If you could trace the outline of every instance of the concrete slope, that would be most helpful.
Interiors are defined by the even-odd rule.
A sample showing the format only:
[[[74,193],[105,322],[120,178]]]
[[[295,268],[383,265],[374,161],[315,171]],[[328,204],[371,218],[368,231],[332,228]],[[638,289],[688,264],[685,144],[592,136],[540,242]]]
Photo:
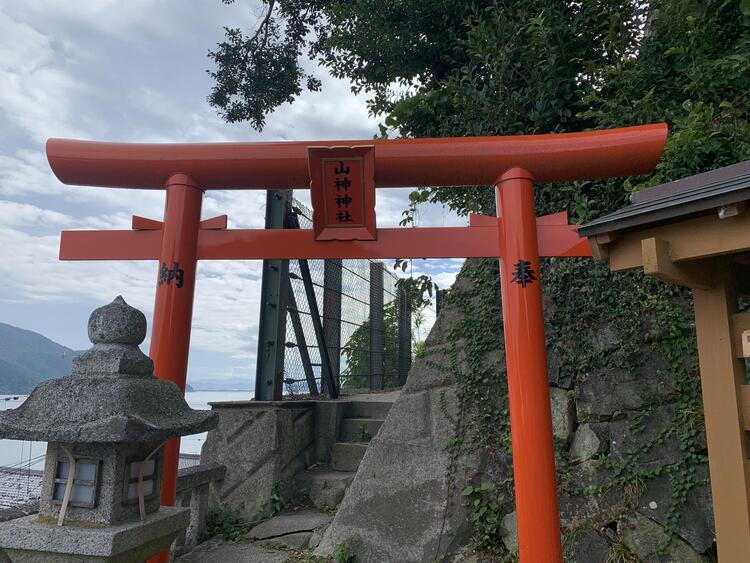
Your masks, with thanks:
[[[458,412],[454,374],[447,368],[450,364],[446,344],[449,329],[461,313],[458,309],[446,305],[427,339],[425,356],[414,363],[406,384],[379,431],[369,444],[358,471],[334,519],[314,554],[329,557],[341,542],[355,536],[354,546],[360,563],[431,562],[465,544],[468,538],[467,518],[459,487],[468,482],[481,469],[478,456],[459,456],[458,460],[452,460],[445,446],[457,433]],[[460,277],[453,291],[463,293],[470,298],[471,286],[469,281]],[[441,406],[441,396],[447,408],[447,412]],[[463,349],[463,343],[458,342],[458,350]],[[498,361],[496,356],[487,361]]]

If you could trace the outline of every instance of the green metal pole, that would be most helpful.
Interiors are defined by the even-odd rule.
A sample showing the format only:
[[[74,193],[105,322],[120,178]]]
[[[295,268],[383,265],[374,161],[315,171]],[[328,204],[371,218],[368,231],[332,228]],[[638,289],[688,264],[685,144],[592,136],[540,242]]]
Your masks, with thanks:
[[[289,260],[264,260],[263,265],[261,293],[261,300],[255,387],[254,399],[259,401],[281,400],[283,387],[287,305],[289,282]],[[286,214],[291,207],[292,190],[267,190],[265,229],[284,228]]]

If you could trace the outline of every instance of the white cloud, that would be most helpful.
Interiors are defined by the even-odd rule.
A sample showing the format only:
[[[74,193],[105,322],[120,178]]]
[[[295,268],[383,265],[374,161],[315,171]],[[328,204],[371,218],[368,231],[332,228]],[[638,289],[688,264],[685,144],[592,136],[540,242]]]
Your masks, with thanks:
[[[59,228],[69,228],[76,222],[72,217],[58,212],[28,204],[0,200],[0,214],[3,218],[3,224],[6,226],[26,228],[30,227]]]
[[[206,193],[203,204],[202,214],[204,218],[225,214],[228,215],[229,227],[242,229],[257,228],[262,228],[265,220],[265,206],[266,192],[262,190],[229,190],[223,191],[213,190]]]
[[[35,235],[2,226],[0,230],[0,276],[2,287],[2,300],[17,302],[50,302],[50,314],[54,314],[54,302],[73,300],[87,300],[95,298],[105,303],[119,293],[130,296],[137,302],[139,307],[150,307],[146,294],[153,294],[155,271],[153,266],[143,262],[108,262],[62,262],[58,260],[59,235]]]
[[[7,154],[0,154],[0,195],[26,197],[32,194],[48,194],[52,195],[61,194],[65,188],[54,177],[50,170],[43,152],[26,150],[17,150],[13,155]]]
[[[62,185],[49,170],[43,143],[51,136],[135,142],[208,142],[227,141],[369,139],[377,129],[377,120],[368,116],[364,98],[352,95],[347,82],[329,77],[323,69],[314,70],[323,81],[323,92],[303,94],[295,104],[286,104],[268,118],[264,132],[254,132],[247,124],[225,124],[205,102],[211,83],[204,70],[211,65],[205,53],[223,38],[222,25],[250,27],[258,15],[241,1],[227,8],[216,1],[190,3],[179,0],[14,1],[0,0],[0,84],[0,191],[0,321],[8,321],[2,313],[23,304],[52,318],[73,306],[88,310],[120,294],[151,318],[156,277],[155,262],[60,262],[58,258],[60,229],[128,229],[132,213],[160,220],[164,207],[163,190],[123,190]],[[260,262],[215,261],[199,263],[192,338],[193,357],[201,358],[199,369],[215,376],[230,376],[241,366],[244,373],[254,374],[260,292]],[[264,220],[265,192],[257,191],[209,191],[204,196],[203,218],[227,213],[230,228],[261,228]],[[408,189],[378,191],[378,219],[381,226],[396,226],[407,203]],[[425,206],[419,222],[422,226],[464,224],[438,206]],[[447,284],[457,267],[447,262],[446,273],[426,268]],[[303,190],[296,195],[309,203],[309,194]],[[84,327],[71,327],[77,334]]]
[[[31,22],[14,19],[4,11],[0,11],[0,36],[4,38],[0,51],[0,82],[4,86],[0,91],[0,106],[5,120],[27,132],[34,141],[43,142],[47,137],[56,135],[81,136],[84,132],[70,122],[76,90],[81,90],[85,87],[73,77],[65,72],[65,54],[60,50],[61,44],[55,42],[52,36],[46,35],[34,27]]]

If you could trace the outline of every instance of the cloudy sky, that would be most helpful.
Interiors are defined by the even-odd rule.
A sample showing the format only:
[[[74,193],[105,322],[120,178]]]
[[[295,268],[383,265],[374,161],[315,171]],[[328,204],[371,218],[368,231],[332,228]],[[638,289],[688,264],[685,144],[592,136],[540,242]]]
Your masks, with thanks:
[[[51,173],[43,150],[48,137],[139,142],[187,142],[331,139],[369,139],[377,130],[377,120],[368,116],[363,98],[352,95],[346,82],[333,79],[322,68],[316,71],[325,84],[321,93],[307,94],[293,104],[282,107],[270,117],[262,134],[244,124],[226,125],[205,101],[211,85],[206,54],[223,37],[222,26],[255,27],[259,13],[250,0],[226,7],[218,0],[36,0],[28,2],[0,0],[0,239],[0,322],[34,330],[76,350],[88,347],[85,328],[89,312],[119,294],[151,318],[157,265],[149,262],[58,262],[59,231],[66,229],[128,229],[132,214],[161,219],[164,202],[164,192],[63,186]],[[260,285],[260,262],[201,262],[199,266],[189,373],[189,379],[254,378]],[[259,191],[211,191],[204,196],[203,217],[227,213],[231,228],[262,227],[265,195]],[[378,225],[396,226],[409,190],[378,191]],[[415,263],[415,273],[430,272],[442,288],[450,285],[460,264],[454,260]],[[422,209],[421,225],[457,225],[465,222],[438,206]],[[307,192],[296,192],[298,198],[309,201]]]

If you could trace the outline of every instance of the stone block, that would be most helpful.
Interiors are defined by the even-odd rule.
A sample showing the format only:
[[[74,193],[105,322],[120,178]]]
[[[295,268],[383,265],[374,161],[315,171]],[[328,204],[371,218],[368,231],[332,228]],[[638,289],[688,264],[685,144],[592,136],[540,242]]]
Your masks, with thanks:
[[[596,499],[591,496],[583,496],[579,494],[574,494],[562,492],[558,494],[558,506],[560,513],[561,528],[570,530],[590,524],[599,514],[599,507]]]
[[[607,423],[582,423],[577,429],[573,437],[569,452],[569,457],[572,463],[579,462],[588,460],[599,454],[606,453],[609,449],[609,429]]]
[[[596,352],[601,354],[612,351],[619,345],[620,335],[611,321],[607,320],[606,322],[594,327],[587,331],[584,337],[584,342]]]
[[[385,420],[387,417],[393,405],[393,401],[357,400],[355,401],[350,401],[345,408],[345,416],[351,418],[369,418]]]
[[[384,421],[379,419],[359,418],[344,418],[342,422],[340,437],[342,441],[355,442],[368,442],[372,437],[376,436]]]
[[[245,541],[234,543],[227,542],[219,538],[214,538],[199,545],[190,553],[178,558],[176,562],[183,563],[284,563],[290,555],[287,551],[278,551],[272,550],[253,542]]]
[[[452,366],[454,361],[451,352],[452,345],[445,343],[429,348],[425,345],[426,349],[424,355],[412,364],[406,384],[402,390],[402,395],[428,389],[433,389],[453,384],[455,375]],[[455,346],[458,353],[458,365],[465,365],[465,347],[467,343],[458,341]],[[434,327],[430,335],[435,331]]]
[[[356,472],[364,456],[368,446],[365,444],[350,442],[337,442],[334,446],[331,453],[331,468],[336,471],[347,471]]]
[[[467,546],[467,547],[463,549],[453,558],[452,563],[481,563],[480,556],[472,552],[474,550]]]
[[[399,399],[397,408],[393,408],[379,434],[380,438],[388,440],[401,440],[416,444],[429,445],[433,441],[431,420],[433,389],[429,389],[412,392],[404,392]]]
[[[326,527],[322,527],[314,530],[311,535],[310,539],[308,543],[308,548],[313,550],[318,547],[322,539],[324,532],[325,534]]]
[[[298,549],[307,548],[308,545],[312,536],[312,532],[297,532],[271,539],[259,541],[259,545],[273,549]]]
[[[377,438],[406,442],[410,444],[445,449],[450,437],[455,432],[454,421],[459,415],[457,393],[455,384],[443,387],[421,390],[409,393],[403,393],[399,399],[399,407],[392,410],[378,434]]]
[[[699,553],[704,553],[712,546],[715,540],[714,517],[712,506],[710,488],[708,484],[703,484],[695,487],[689,492],[685,501],[678,509],[680,517],[672,524],[676,534],[686,541]],[[646,482],[646,488],[638,504],[638,512],[654,520],[662,525],[667,525],[668,515],[673,503],[674,491],[668,474],[664,473]],[[696,467],[695,479],[700,481],[708,478],[708,465],[701,465]]]
[[[576,424],[575,404],[571,393],[563,389],[552,387],[550,390],[550,398],[553,432],[554,437],[566,443],[567,443],[571,436]]]
[[[206,485],[223,480],[226,474],[226,467],[215,463],[206,463],[202,462],[198,465],[182,468],[179,471],[176,488],[178,493],[184,491],[188,491]]]
[[[674,391],[674,374],[665,359],[655,352],[651,352],[649,356],[645,357],[642,365],[631,371],[618,368],[604,368],[588,373],[585,379],[579,382],[577,390],[576,407],[579,419],[586,421],[606,419],[612,417],[615,413],[641,409],[647,406],[657,404]]]
[[[38,517],[34,515],[6,522],[0,525],[0,543],[13,563],[38,563],[51,560],[63,563],[88,563],[101,562],[124,563],[143,560],[169,547],[176,536],[188,525],[189,511],[182,508],[162,507],[159,511],[148,515],[144,521],[139,520],[105,527],[58,526],[54,523],[39,522]]]
[[[615,481],[614,473],[600,461],[594,460],[588,460],[572,467],[559,483],[563,491],[559,494],[559,505],[561,516],[561,523],[563,528],[571,530],[583,526],[588,526],[596,524],[602,525],[615,519],[624,510],[625,502],[622,491]]]
[[[586,528],[575,533],[572,546],[565,560],[574,563],[603,563],[609,561],[610,547],[610,543],[592,528]]]
[[[249,531],[247,537],[251,539],[272,539],[300,532],[311,532],[316,529],[328,525],[333,517],[325,513],[308,509],[295,512],[290,511],[284,512],[256,526]]]
[[[507,550],[512,554],[516,554],[518,551],[518,540],[517,517],[516,511],[508,514],[503,517],[501,525],[501,538]]]
[[[658,469],[664,466],[678,462],[682,458],[684,453],[679,440],[670,430],[674,425],[675,405],[671,404],[657,407],[644,416],[640,413],[629,413],[623,418],[609,423],[610,443],[610,454],[614,459],[622,460],[630,453],[641,449],[646,445],[651,444],[646,451],[639,453],[639,466],[645,469]],[[652,444],[656,439],[665,434],[664,439]]]
[[[317,508],[321,510],[336,508],[343,499],[347,489],[354,478],[355,472],[332,471],[324,467],[320,467],[297,474],[295,481],[295,488],[297,492],[306,494]]]
[[[341,506],[316,551],[317,555],[330,556],[338,543],[351,535],[358,536],[357,556],[360,563],[370,563],[388,561],[411,562],[432,561],[441,553],[448,553],[464,544],[469,534],[465,508],[461,503],[460,490],[448,488],[448,468],[451,462],[450,457],[443,448],[435,448],[384,439],[380,437],[371,443],[370,448]],[[468,481],[466,466],[460,465],[455,468],[457,482]],[[397,401],[393,413],[398,409]]]
[[[215,463],[226,467],[226,474],[223,480],[211,486],[211,506],[236,512],[245,518],[250,519],[266,513],[274,487],[278,482],[287,496],[291,494],[295,474],[312,464],[314,458],[316,418],[312,412],[312,404],[281,406],[271,402],[267,404],[216,404],[212,406],[218,414],[219,423],[216,429],[210,432],[203,447],[201,459],[205,463]]]
[[[687,544],[678,538],[672,537],[657,523],[639,513],[625,515],[618,521],[617,528],[618,534],[625,545],[642,561],[652,561],[662,563],[706,563],[709,559],[697,553]]]
[[[303,408],[292,411],[292,415],[286,422],[284,430],[292,435],[281,435],[279,439],[284,440],[288,438],[292,440],[293,448],[286,451],[288,458],[282,462],[290,462],[293,458],[298,456],[299,452],[303,452],[313,445],[316,437],[315,428],[314,409]]]
[[[209,485],[207,483],[198,486],[186,491],[178,492],[176,505],[182,508],[188,508],[190,511],[190,518],[187,528],[181,532],[173,543],[172,547],[172,551],[176,556],[190,551],[197,545],[199,532],[205,528],[208,513],[209,495],[208,497]]]
[[[314,462],[324,464],[329,463],[330,457],[330,453],[333,446],[339,439],[340,424],[344,415],[346,404],[339,401],[316,401],[314,409],[314,421],[315,437]]]
[[[560,367],[560,362],[558,354],[556,353],[554,345],[550,342],[547,343],[547,364],[548,382],[553,386],[571,390],[573,382],[572,377],[568,374],[563,374]],[[550,330],[546,332],[549,334]]]

